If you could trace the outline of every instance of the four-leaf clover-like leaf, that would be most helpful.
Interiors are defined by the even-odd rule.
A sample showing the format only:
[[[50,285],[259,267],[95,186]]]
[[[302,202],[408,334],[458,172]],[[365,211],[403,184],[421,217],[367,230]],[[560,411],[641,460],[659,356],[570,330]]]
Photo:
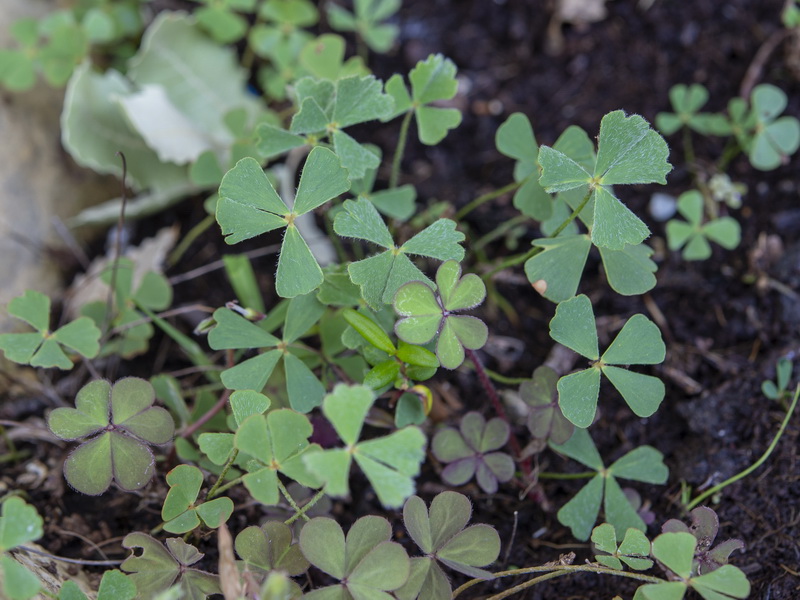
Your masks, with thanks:
[[[348,190],[350,186],[346,171],[341,165],[336,155],[328,149],[317,147],[310,152],[301,176],[293,208],[289,209],[274,189],[257,160],[248,157],[239,161],[234,168],[225,175],[220,186],[216,216],[228,244],[233,244],[279,228],[286,228],[279,257],[276,278],[276,292],[283,297],[293,297],[309,293],[318,287],[323,281],[323,272],[294,222],[296,218],[311,211]]]
[[[177,579],[183,592],[189,600],[205,600],[209,595],[221,593],[217,576],[191,567],[205,556],[193,546],[178,538],[167,538],[165,546],[153,537],[141,532],[135,532],[127,535],[122,542],[122,546],[129,549],[138,548],[142,550],[140,555],[131,555],[120,566],[135,583],[138,593],[137,598],[143,600],[156,597],[160,593],[171,587]]]
[[[622,562],[635,570],[645,570],[652,567],[653,561],[648,558],[650,551],[650,542],[642,531],[632,527],[627,529],[624,539],[618,546],[616,532],[613,525],[605,523],[593,529],[591,537],[592,542],[599,551],[607,553],[594,556],[598,563],[616,570],[622,570]]]
[[[305,524],[300,534],[300,546],[305,557],[313,565],[342,583],[313,590],[303,597],[307,600],[327,600],[351,598],[355,600],[391,600],[394,596],[389,593],[398,589],[407,581],[409,573],[409,559],[404,549],[399,544],[390,541],[392,531],[388,520],[375,516],[367,516],[359,519],[352,525],[346,537],[340,525],[332,519],[318,516]]]
[[[363,385],[349,386],[340,383],[323,401],[323,413],[347,447],[330,449],[307,453],[304,460],[309,469],[325,483],[325,492],[331,496],[345,496],[349,494],[349,474],[352,461],[356,462],[372,485],[381,503],[387,507],[399,507],[414,491],[413,477],[419,473],[420,465],[425,455],[425,437],[421,430],[414,426],[409,426],[382,437],[364,441],[359,441],[365,418],[375,399],[374,391]]]
[[[616,479],[619,478],[657,484],[665,483],[668,476],[668,468],[664,465],[662,454],[650,446],[640,446],[629,452],[606,468],[587,430],[577,428],[569,441],[561,445],[550,444],[551,448],[585,465],[597,473],[573,498],[557,512],[558,521],[571,528],[573,535],[580,540],[588,539],[596,520],[602,503],[606,521],[614,526],[617,537],[622,537],[630,526],[643,532],[647,527],[626,496]]]
[[[627,244],[640,244],[650,233],[646,225],[617,198],[611,189],[613,185],[644,183],[666,183],[665,176],[672,168],[667,159],[669,150],[663,138],[639,115],[628,116],[622,111],[614,111],[604,116],[601,122],[596,163],[591,172],[567,155],[553,148],[542,146],[539,150],[538,160],[542,168],[540,183],[545,190],[551,193],[565,191],[589,185],[594,212],[591,239],[595,245],[621,251]]]
[[[414,265],[408,255],[425,256],[443,261],[464,259],[464,249],[459,245],[464,239],[464,234],[455,230],[456,224],[451,220],[441,218],[399,246],[395,244],[390,232],[374,205],[361,196],[357,201],[348,200],[343,203],[343,209],[337,215],[334,222],[334,230],[340,236],[362,239],[382,247],[385,251],[365,259],[352,263],[348,267],[348,272],[353,282],[359,286],[365,300],[373,309],[378,310],[385,304],[391,303],[400,287],[410,281],[428,281],[424,274]]]
[[[411,558],[411,569],[408,582],[396,593],[400,599],[426,598],[434,600],[449,599],[452,595],[452,588],[439,563],[473,578],[491,579],[494,575],[480,568],[496,561],[500,551],[500,539],[495,529],[489,525],[479,524],[466,527],[471,517],[472,507],[466,496],[452,491],[446,491],[437,495],[432,501],[429,510],[421,498],[413,496],[406,501],[403,511],[403,520],[410,536],[426,556]]]
[[[506,422],[498,416],[487,421],[478,412],[468,412],[461,420],[460,429],[446,428],[437,432],[432,441],[432,451],[438,460],[449,464],[442,473],[442,479],[452,485],[463,485],[475,476],[480,487],[488,494],[493,494],[498,490],[498,482],[508,482],[514,475],[514,462],[508,454],[496,451],[507,443],[511,430]]]
[[[76,408],[56,408],[48,416],[48,426],[57,437],[66,440],[85,440],[69,456],[64,465],[64,475],[70,485],[80,492],[90,495],[99,495],[106,491],[114,480],[122,490],[130,491],[139,489],[148,483],[154,472],[154,458],[149,444],[163,444],[171,440],[174,432],[174,421],[166,409],[153,406],[155,394],[152,384],[140,378],[128,377],[117,381],[113,386],[107,380],[95,380],[84,386],[76,396]]]
[[[425,61],[420,61],[408,75],[412,86],[410,95],[401,75],[396,74],[386,82],[386,92],[394,98],[395,106],[391,118],[413,109],[416,118],[419,140],[427,145],[436,145],[446,136],[448,131],[458,126],[463,118],[458,109],[432,106],[435,102],[452,99],[457,92],[456,67],[453,62],[439,54],[429,56]]]
[[[203,480],[203,475],[199,468],[184,464],[176,467],[168,473],[166,479],[170,489],[164,501],[162,509],[162,518],[165,523],[162,529],[171,533],[184,533],[194,530],[200,523],[201,519],[206,526],[213,529],[218,527],[227,521],[233,511],[233,502],[227,497],[216,498],[207,502],[197,503],[197,499]]]
[[[656,377],[633,372],[616,365],[644,365],[661,363],[665,357],[666,349],[658,327],[644,315],[638,314],[629,319],[603,354],[599,354],[595,320],[590,299],[583,294],[558,304],[555,315],[550,323],[550,335],[556,341],[592,361],[592,365],[588,368],[562,377],[558,382],[559,404],[565,417],[578,427],[586,428],[594,421],[602,374],[608,378],[637,416],[648,417],[654,413],[664,398],[665,390],[663,382]]]
[[[28,290],[21,296],[12,299],[7,306],[9,314],[31,325],[37,331],[29,333],[0,333],[0,348],[4,351],[6,358],[17,363],[46,368],[55,367],[65,370],[71,369],[73,364],[61,346],[88,358],[94,358],[99,352],[99,340],[101,333],[89,317],[81,317],[61,327],[53,332],[49,332],[50,312],[50,298],[44,294],[33,290]]]
[[[703,199],[701,193],[695,189],[683,193],[677,200],[677,210],[687,221],[682,221],[675,219],[668,221],[666,228],[668,245],[671,250],[677,250],[683,248],[682,255],[685,260],[703,260],[710,257],[712,251],[708,239],[729,250],[737,247],[740,241],[741,231],[739,223],[730,216],[719,217],[703,224]]]
[[[465,356],[464,347],[473,350],[483,347],[488,338],[488,328],[479,318],[454,313],[476,307],[485,300],[486,287],[478,275],[468,274],[461,278],[461,265],[453,259],[440,265],[436,275],[438,294],[434,292],[428,284],[420,281],[413,281],[400,287],[394,299],[394,310],[402,317],[395,325],[395,332],[400,339],[410,344],[426,344],[438,334],[436,353],[443,367],[454,370],[463,363]]]
[[[661,533],[653,540],[651,554],[673,574],[672,581],[661,583],[643,585],[637,589],[633,600],[682,600],[687,589],[692,588],[706,600],[746,599],[750,593],[750,585],[744,573],[737,566],[725,565],[711,572],[698,576],[693,569],[693,559],[698,541],[692,534],[684,532]]]

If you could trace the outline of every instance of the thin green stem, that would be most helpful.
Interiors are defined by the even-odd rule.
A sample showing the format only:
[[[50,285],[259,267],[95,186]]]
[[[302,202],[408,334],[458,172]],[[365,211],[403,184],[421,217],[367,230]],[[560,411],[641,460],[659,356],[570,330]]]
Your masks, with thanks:
[[[237,458],[239,451],[238,449],[233,449],[215,483],[206,495],[206,501],[213,499],[216,495],[233,463]]]
[[[506,385],[518,385],[531,379],[522,377],[521,378],[509,377],[503,375],[484,367],[484,370],[489,378],[499,383]],[[471,361],[467,361],[466,366],[475,368]]]
[[[721,483],[707,490],[698,496],[685,507],[687,511],[692,509],[706,499],[712,496],[729,485],[747,476],[761,466],[768,458],[774,450],[783,434],[796,407],[800,393],[800,384],[798,384],[794,394],[792,402],[784,418],[778,431],[764,454],[754,463],[744,470]]]
[[[243,476],[241,476],[225,484],[220,486],[215,492],[215,496],[218,496],[230,489],[241,483],[243,479]]]
[[[316,494],[291,517],[284,522],[287,525],[289,525],[299,518],[302,518],[306,521],[310,520],[306,513],[309,510],[325,495],[324,488],[319,490]]]
[[[738,142],[732,140],[724,150],[722,155],[717,164],[718,171],[725,172],[729,164],[741,151],[741,147]]]
[[[215,223],[216,219],[214,215],[207,215],[206,217],[191,229],[190,229],[177,246],[170,254],[167,260],[167,264],[171,267],[178,263],[191,245],[198,237]]]
[[[396,188],[398,183],[402,159],[407,141],[408,133],[413,112],[410,108],[405,115],[401,124],[398,140],[393,159],[389,185],[390,190]]]
[[[664,583],[664,579],[633,572],[619,571],[598,565],[589,564],[581,565],[545,565],[504,571],[493,573],[495,579],[499,578],[537,573],[560,573],[567,574],[577,572],[586,572],[611,575],[633,579],[649,583]],[[484,582],[484,579],[474,579],[467,582],[455,590],[452,595],[453,600],[467,589]],[[532,580],[527,584],[532,585],[540,581]],[[492,596],[490,599],[501,598],[506,596]]]
[[[317,502],[323,490],[319,491],[312,500],[303,507],[299,506],[292,497],[280,479],[277,479],[277,483],[280,491],[291,507],[295,511],[295,515],[286,521],[285,524],[290,524],[299,517],[301,517],[306,521],[310,520],[305,513],[307,510]]]
[[[520,187],[528,179],[517,182],[513,182],[491,192],[482,195],[474,199],[460,209],[455,216],[455,220],[459,221],[472,211],[485,203],[499,197]]]
[[[688,126],[684,126],[682,132],[683,130],[682,140],[683,144],[684,156],[688,167],[693,177],[696,177],[696,168],[695,159],[696,161],[691,135],[691,131]]]
[[[527,252],[513,256],[505,260],[489,271],[481,276],[483,280],[488,280],[498,272],[526,261],[543,250],[539,247],[533,247]],[[548,238],[555,238],[569,226],[587,205],[593,193],[593,189],[591,187],[581,202],[573,211]]]
[[[592,471],[587,472],[573,473],[538,472],[538,478],[541,479],[564,480],[570,480],[590,478],[596,476],[598,472]]]
[[[483,248],[490,243],[504,235],[509,231],[518,226],[528,221],[528,217],[522,215],[518,215],[500,225],[491,231],[479,238],[470,248],[473,252]]]

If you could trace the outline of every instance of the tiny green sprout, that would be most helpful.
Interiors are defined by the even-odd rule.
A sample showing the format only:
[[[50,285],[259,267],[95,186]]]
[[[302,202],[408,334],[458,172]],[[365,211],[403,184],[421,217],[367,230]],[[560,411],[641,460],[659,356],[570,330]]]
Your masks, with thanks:
[[[311,564],[342,583],[316,589],[302,596],[307,600],[327,600],[335,598],[359,600],[391,600],[391,593],[405,584],[409,575],[409,559],[403,547],[391,540],[392,530],[388,520],[375,516],[366,516],[357,520],[350,529],[346,537],[340,525],[332,519],[324,517],[316,517],[305,524],[300,534],[300,546],[305,557]]]
[[[484,301],[486,289],[480,277],[472,273],[463,276],[460,264],[453,259],[441,264],[436,274],[437,294],[423,281],[412,281],[399,288],[394,300],[394,309],[401,318],[395,325],[395,332],[399,338],[410,344],[426,344],[438,335],[436,354],[444,368],[455,369],[461,365],[465,358],[465,348],[472,350],[481,348],[488,340],[488,330],[484,322],[475,317],[457,314],[456,312],[474,308]]]
[[[596,162],[591,171],[562,152],[547,146],[540,147],[538,159],[542,169],[542,175],[539,181],[543,188],[550,193],[567,191],[589,185],[589,194],[585,197],[586,207],[593,199],[593,224],[590,238],[595,245],[621,251],[627,245],[640,244],[650,233],[646,225],[618,199],[610,186],[643,183],[666,183],[665,175],[673,168],[667,161],[669,150],[663,138],[639,115],[628,116],[622,111],[614,111],[604,116],[601,122]]]
[[[558,404],[557,384],[558,376],[554,370],[546,366],[540,366],[534,372],[531,380],[527,380],[520,385],[519,394],[521,399],[528,407],[528,412],[527,426],[532,437],[537,440],[550,441],[555,444],[562,444],[569,440],[574,431],[574,426],[569,420],[565,418]]]
[[[400,7],[402,0],[354,0],[354,13],[347,10],[329,1],[326,7],[330,26],[339,31],[354,31],[375,52],[384,53],[391,49],[397,37],[399,31],[397,25],[381,23],[396,13]]]
[[[464,259],[464,249],[459,245],[464,239],[464,234],[456,230],[456,223],[449,219],[439,219],[402,244],[396,245],[388,228],[375,207],[369,200],[361,197],[356,201],[346,200],[334,221],[334,230],[340,236],[364,240],[386,249],[380,253],[350,264],[348,270],[351,280],[360,287],[364,299],[371,308],[378,310],[385,304],[390,304],[395,298],[399,288],[410,281],[429,281],[411,260],[408,255],[424,256],[443,261]]]
[[[698,575],[693,568],[693,559],[698,541],[692,534],[683,532],[663,533],[653,540],[651,554],[671,575],[671,581],[654,584],[647,584],[638,588],[634,596],[634,600],[682,600],[690,587],[706,600],[726,600],[747,598],[750,593],[750,585],[744,573],[739,569],[731,565],[725,565],[709,573]]]
[[[99,495],[106,491],[114,480],[122,490],[131,491],[140,489],[148,483],[154,472],[155,460],[149,444],[164,444],[171,440],[174,432],[174,420],[164,408],[153,406],[155,395],[152,385],[144,379],[129,377],[117,381],[114,385],[105,380],[96,380],[87,384],[78,392],[75,403],[77,408],[56,408],[48,416],[48,427],[58,438],[66,440],[82,440],[81,444],[71,453],[64,464],[64,475],[69,484],[79,492],[90,495]]]
[[[320,448],[315,445],[311,445],[308,440],[314,429],[306,416],[288,409],[271,410],[267,415],[255,414],[247,418],[239,425],[234,438],[234,447],[253,458],[247,465],[248,473],[243,477],[243,482],[253,498],[265,505],[276,505],[280,499],[278,472],[282,473],[287,477],[307,487],[319,487],[320,483],[317,477],[310,472],[303,461],[304,456]]]
[[[657,113],[655,122],[658,129],[665,135],[671,135],[683,127],[687,127],[703,135],[725,135],[729,133],[729,126],[724,115],[698,112],[707,102],[709,96],[708,91],[702,84],[692,84],[688,86],[683,84],[677,84],[670,89],[669,96],[674,113]]]
[[[64,348],[87,358],[94,358],[100,352],[99,340],[101,333],[89,317],[81,317],[61,327],[53,332],[49,331],[50,315],[50,298],[44,294],[33,290],[27,290],[23,295],[13,298],[8,305],[9,314],[25,322],[34,328],[37,332],[25,333],[0,333],[0,348],[5,354],[6,358],[16,363],[45,368],[57,367],[63,370],[70,370],[74,365]]]
[[[2,579],[2,594],[12,600],[27,600],[40,592],[41,584],[37,576],[5,552],[29,542],[39,539],[43,534],[43,520],[33,506],[26,504],[20,497],[12,496],[3,501],[0,516],[0,579]]]
[[[170,488],[164,501],[162,509],[162,518],[165,523],[163,529],[168,532],[177,534],[189,532],[199,526],[201,520],[208,527],[214,529],[225,523],[233,512],[233,502],[227,497],[216,498],[207,502],[196,502],[203,480],[202,472],[196,467],[189,465],[179,465],[168,473],[166,479]]]
[[[595,417],[602,373],[608,378],[635,414],[641,417],[648,417],[654,413],[663,400],[665,389],[663,382],[656,377],[633,372],[626,369],[620,365],[648,365],[661,363],[665,357],[666,349],[658,327],[644,315],[638,314],[629,319],[603,354],[599,354],[596,326],[591,302],[587,296],[579,295],[558,305],[555,315],[550,323],[550,335],[556,341],[592,361],[589,368],[561,377],[558,382],[559,405],[565,417],[578,427],[585,428],[591,425]]]
[[[235,549],[242,562],[241,566],[256,574],[258,584],[264,581],[271,572],[282,572],[290,576],[296,576],[305,572],[309,568],[309,563],[303,555],[299,545],[292,543],[292,529],[281,521],[268,521],[259,527],[251,526],[244,529],[235,538]],[[299,591],[299,587],[293,583],[289,586],[293,590]]]
[[[788,357],[784,356],[779,359],[776,366],[776,379],[774,382],[770,380],[763,381],[761,386],[762,392],[768,399],[778,401],[786,400],[792,396],[789,387],[793,371],[793,365],[792,360]]]
[[[634,528],[628,528],[622,541],[618,547],[616,532],[613,525],[605,523],[594,528],[592,532],[591,539],[597,550],[606,553],[595,555],[596,561],[605,566],[615,570],[623,570],[622,562],[634,570],[647,570],[653,566],[653,561],[648,558],[650,551],[650,542],[641,530]]]
[[[561,445],[550,444],[552,449],[581,463],[598,473],[568,502],[557,513],[558,521],[571,528],[573,535],[580,540],[587,540],[596,521],[602,502],[606,521],[614,527],[617,537],[622,537],[630,526],[643,532],[647,527],[626,496],[616,479],[620,478],[663,485],[668,479],[668,468],[664,465],[662,454],[650,446],[640,446],[624,455],[609,467],[605,466],[587,430],[578,428],[568,442]]]
[[[701,193],[695,189],[682,194],[678,199],[677,210],[687,221],[672,219],[667,224],[666,229],[668,245],[671,250],[678,250],[683,248],[682,255],[685,260],[704,260],[711,256],[712,250],[708,240],[710,240],[729,250],[736,248],[739,244],[741,236],[741,229],[739,223],[730,216],[719,217],[703,223],[703,199]]]
[[[527,116],[521,113],[514,113],[498,128],[495,138],[495,143],[499,152],[516,160],[514,171],[514,180],[522,184],[515,193],[513,201],[515,207],[525,215],[537,220],[543,221],[551,217],[553,212],[553,202],[551,197],[542,187],[539,182],[539,167],[538,160],[539,148],[535,138],[532,126]]]
[[[719,530],[719,519],[715,511],[707,507],[701,506],[690,511],[692,524],[688,526],[675,518],[668,521],[662,526],[662,533],[668,533],[683,532],[692,534],[697,540],[692,568],[695,573],[702,575],[714,571],[727,564],[731,553],[736,550],[744,551],[745,545],[741,539],[729,539],[712,548]]]
[[[323,272],[294,223],[295,218],[311,211],[348,190],[350,185],[346,172],[333,152],[324,148],[318,147],[312,150],[307,159],[302,173],[293,209],[289,209],[274,189],[257,161],[251,158],[244,158],[224,177],[220,186],[216,215],[227,243],[233,244],[279,228],[286,228],[279,257],[276,278],[276,292],[283,297],[294,297],[312,292],[323,282]]]
[[[372,485],[381,503],[387,507],[399,507],[414,491],[414,477],[419,473],[420,465],[425,456],[425,437],[421,430],[414,426],[409,426],[382,437],[359,442],[366,417],[375,400],[374,391],[363,385],[348,386],[340,383],[323,401],[322,410],[324,415],[333,426],[346,447],[312,451],[305,454],[303,460],[308,469],[325,484],[325,490],[328,495],[336,497],[348,496],[350,490],[348,482],[351,464],[355,461]]]
[[[201,600],[212,594],[221,594],[217,576],[191,566],[202,560],[204,555],[193,546],[184,542],[179,538],[167,538],[165,546],[153,537],[141,532],[135,532],[127,535],[122,542],[122,546],[128,549],[140,548],[142,552],[138,555],[132,553],[120,566],[134,583],[138,592],[137,599],[142,600],[153,598],[158,594],[168,589],[177,581],[187,598]]]
[[[391,77],[386,83],[386,92],[394,98],[394,111],[387,120],[402,114],[415,114],[419,140],[426,145],[436,145],[446,136],[449,130],[461,124],[462,116],[458,109],[433,106],[436,102],[452,99],[456,94],[458,87],[455,64],[439,54],[432,54],[424,61],[420,61],[409,74],[411,85],[411,95],[401,75],[397,74]]]
[[[223,44],[233,43],[241,39],[246,33],[249,27],[248,21],[236,12],[251,13],[255,11],[257,4],[257,0],[194,0],[203,3],[202,7],[194,11],[194,15],[200,25],[209,32],[213,39]]]
[[[459,429],[445,428],[437,432],[432,441],[432,452],[437,459],[444,463],[449,463],[442,473],[443,480],[451,485],[463,485],[475,477],[482,490],[488,494],[494,494],[498,488],[498,482],[508,482],[514,475],[515,469],[514,462],[508,454],[496,451],[507,443],[510,435],[510,429],[506,421],[498,417],[492,418],[487,422],[478,412],[468,412],[461,420]]]
[[[425,555],[421,557],[412,557],[408,582],[395,594],[402,600],[412,600],[419,597],[434,600],[446,600],[452,597],[451,586],[439,563],[473,578],[492,579],[493,575],[481,568],[495,561],[500,553],[500,538],[495,529],[482,523],[466,527],[471,517],[472,507],[466,496],[452,491],[446,491],[437,495],[432,501],[429,510],[421,498],[412,495],[406,502],[403,509],[403,521],[410,536]]]
[[[788,161],[788,157],[795,153],[800,145],[800,121],[794,116],[779,116],[785,109],[788,103],[787,95],[778,88],[769,84],[760,84],[753,89],[751,96],[751,108],[754,121],[754,133],[746,148],[751,164],[756,168],[762,170],[772,170]]]

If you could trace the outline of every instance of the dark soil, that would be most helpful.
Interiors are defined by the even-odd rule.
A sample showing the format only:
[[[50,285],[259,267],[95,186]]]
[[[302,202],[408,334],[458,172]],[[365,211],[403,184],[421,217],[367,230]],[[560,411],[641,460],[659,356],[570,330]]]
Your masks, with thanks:
[[[720,110],[737,94],[759,48],[780,29],[781,0],[612,1],[606,19],[586,26],[560,25],[563,47],[555,52],[550,2],[530,0],[406,0],[400,15],[403,42],[395,54],[373,59],[379,78],[406,71],[430,53],[440,52],[456,62],[463,89],[454,102],[464,111],[464,123],[433,150],[411,141],[404,163],[405,180],[416,184],[421,201],[448,200],[455,208],[512,180],[512,162],[495,151],[494,131],[513,111],[528,114],[540,143],[551,144],[568,125],[577,124],[595,136],[603,114],[620,108],[653,121],[657,112],[669,109],[668,90],[673,84],[699,82],[710,90],[709,110]],[[649,420],[636,419],[610,389],[603,392],[599,419],[591,431],[608,463],[639,444],[651,444],[664,453],[671,475],[666,487],[636,486],[656,517],[649,533],[655,536],[664,520],[681,517],[681,484],[696,490],[715,485],[756,461],[769,445],[784,415],[781,407],[761,396],[760,382],[773,376],[777,357],[800,351],[800,208],[798,204],[798,158],[768,174],[754,170],[742,156],[730,164],[730,177],[749,186],[743,210],[733,213],[742,224],[742,245],[732,252],[717,248],[709,261],[689,264],[665,249],[663,225],[645,217],[655,236],[649,241],[656,251],[658,286],[645,297],[625,298],[610,290],[591,259],[582,285],[613,332],[613,322],[641,311],[660,324],[667,346],[667,361],[653,371],[667,383],[667,397],[661,409]],[[731,561],[746,572],[753,586],[752,599],[787,600],[800,597],[800,469],[798,462],[799,419],[794,418],[772,456],[757,472],[727,488],[710,503],[721,519],[720,539],[740,537],[748,547]],[[140,496],[113,492],[96,499],[81,497],[64,486],[59,467],[64,452],[54,445],[22,446],[53,470],[41,485],[31,485],[31,497],[49,523],[43,545],[56,554],[98,558],[87,544],[62,532],[67,529],[103,545],[110,556],[121,556],[118,539],[134,529],[146,531],[160,523],[157,483]],[[515,513],[518,520],[512,548],[500,566],[542,564],[574,549],[579,563],[590,557],[588,544],[578,544],[554,517],[557,510],[582,484],[543,482],[544,504],[521,498],[511,485],[489,498],[472,485],[463,489],[475,501],[475,520],[496,525],[505,545],[511,542]],[[511,377],[527,377],[547,356],[552,346],[546,327],[555,307],[535,293],[518,267],[496,281],[498,292],[511,302],[513,313],[490,303],[484,313],[493,336],[482,356],[488,367]],[[618,593],[629,599],[635,586],[615,578],[584,575],[538,585],[517,598],[602,600]],[[755,82],[776,84],[790,96],[788,114],[800,115],[800,84],[787,41],[766,59]],[[676,196],[692,186],[678,137],[668,138],[674,170],[665,189],[633,187],[619,193],[637,214],[646,216],[649,196],[659,190]],[[194,281],[177,286],[178,301],[219,306],[233,296],[218,271],[205,282]],[[438,388],[470,409],[492,412],[472,372],[464,369]],[[466,219],[472,240],[517,215],[508,196],[477,209]],[[196,243],[175,274],[208,263],[227,250],[214,229]],[[184,233],[204,216],[198,200],[141,225],[140,235],[178,220]],[[345,523],[379,508],[366,487],[353,504],[338,504],[335,510]],[[2,407],[0,418],[19,419],[44,410],[45,402]],[[427,501],[442,487],[434,468],[428,465],[417,483]],[[713,163],[723,147],[712,139],[696,143],[697,156],[703,165]],[[372,129],[385,154],[391,152],[397,123]],[[542,470],[577,469],[576,464],[545,452],[539,459]],[[121,368],[121,374],[149,374],[159,353]],[[479,587],[472,597],[521,582],[504,580]],[[532,224],[518,241],[521,250],[539,233]],[[510,251],[499,241],[488,250],[497,259]],[[235,532],[250,523],[238,512],[230,526]],[[24,473],[11,467],[1,477],[9,483]],[[268,258],[255,263],[271,274]],[[779,245],[773,255],[766,251],[770,243]],[[202,549],[215,554],[212,543]]]

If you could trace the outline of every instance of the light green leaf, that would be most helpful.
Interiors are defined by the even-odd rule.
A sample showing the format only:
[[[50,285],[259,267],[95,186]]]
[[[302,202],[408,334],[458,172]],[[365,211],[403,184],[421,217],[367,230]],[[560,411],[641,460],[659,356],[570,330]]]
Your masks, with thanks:
[[[613,250],[622,250],[627,245],[636,245],[641,243],[650,235],[650,231],[642,221],[610,192],[605,187],[597,187],[594,192],[594,227],[592,231],[592,242],[597,246],[606,247]]]
[[[550,444],[554,450],[575,460],[596,471],[600,471],[604,469],[604,464],[590,435],[585,429],[578,429],[568,441],[561,445]]]
[[[637,115],[626,116],[623,111],[614,111],[604,116],[601,123],[598,145],[597,161],[594,173],[595,177],[600,177],[603,185],[646,183],[666,183],[665,175],[673,168],[667,161],[669,150],[666,143],[658,133],[651,129],[648,123],[641,117]]]
[[[603,247],[599,249],[605,272],[610,286],[618,293],[626,296],[643,294],[653,288],[656,283],[655,273],[657,266],[651,259],[654,250],[643,244],[637,245],[627,245],[621,250],[613,250]]]
[[[751,588],[746,576],[740,569],[732,565],[724,565],[719,568],[698,577],[692,578],[691,585],[705,600],[720,600],[729,598],[744,599],[750,595]]]
[[[662,381],[656,377],[642,374],[611,366],[604,366],[602,371],[624,398],[627,404],[638,417],[648,417],[655,413],[664,398],[665,392],[665,387]]]
[[[573,536],[579,540],[585,541],[589,538],[593,526],[597,519],[603,495],[604,481],[603,476],[597,475],[585,486],[566,504],[558,511],[557,516],[559,522],[571,528]]]
[[[290,298],[310,293],[322,284],[324,278],[321,268],[313,254],[295,226],[291,224],[286,230],[284,237],[278,264],[276,279],[276,291],[281,297]]]
[[[209,345],[213,350],[230,349],[256,348],[276,346],[279,340],[258,326],[228,308],[220,308],[215,311],[213,317],[217,324],[209,334]]]
[[[549,193],[570,190],[591,182],[592,175],[586,169],[564,153],[547,146],[539,147],[538,160],[542,168],[542,174],[539,180],[540,185]]]
[[[374,393],[368,388],[364,386],[348,386],[340,384],[335,387],[334,391],[326,396],[323,403],[323,413],[333,426],[340,438],[349,446],[354,445],[359,439],[365,418],[374,401]]]
[[[284,365],[286,377],[287,392],[291,407],[299,412],[306,413],[321,404],[326,389],[311,370],[299,358],[288,352],[284,357]]]
[[[338,128],[344,128],[354,124],[387,118],[394,106],[391,96],[383,93],[381,82],[371,75],[363,77],[356,76],[339,79],[336,83],[336,98],[332,114],[333,120]]]
[[[604,495],[604,511],[606,520],[614,526],[618,537],[621,537],[627,529],[632,528],[637,529],[642,531],[646,530],[646,525],[642,519],[638,514],[617,482],[613,477],[607,477]]]
[[[321,570],[335,578],[340,579],[344,578],[346,574],[345,567],[346,556],[345,549],[345,535],[338,523],[331,518],[321,517],[316,517],[304,525],[300,533],[300,538],[299,542],[304,555],[308,561]]]
[[[588,297],[584,295],[580,295],[568,300],[561,302],[557,307],[555,315],[550,323],[550,337],[556,341],[591,360],[599,360],[599,352],[596,325],[591,303]]]
[[[526,275],[531,283],[543,282],[546,286],[542,295],[553,302],[561,302],[573,297],[576,293],[591,244],[590,238],[586,235],[568,235],[551,239],[547,238],[533,241],[533,245],[545,249],[525,262]]]
[[[257,142],[256,148],[260,155],[265,159],[270,159],[283,154],[294,148],[305,145],[306,141],[304,137],[290,132],[267,123],[262,123],[256,128]]]
[[[655,484],[665,484],[668,477],[668,470],[663,461],[663,455],[650,446],[640,446],[629,452],[615,462],[608,468],[608,472],[615,477]]]
[[[222,372],[221,379],[226,388],[233,390],[253,390],[259,392],[263,389],[277,364],[283,355],[281,350],[276,349],[258,355]]]
[[[409,74],[414,100],[420,104],[428,104],[435,101],[451,99],[457,93],[456,68],[453,62],[438,54],[429,56],[425,61],[419,62]]]
[[[304,166],[297,191],[294,208],[294,212],[299,215],[309,212],[350,189],[350,182],[347,176],[347,172],[340,164],[339,160],[334,153],[325,148],[315,147],[309,154]]]
[[[335,130],[332,135],[334,150],[341,161],[341,165],[348,170],[350,177],[355,179],[364,177],[367,171],[371,169],[377,169],[380,165],[380,158],[365,146],[359,143],[352,137],[343,131]]]
[[[40,591],[42,586],[38,577],[21,564],[8,555],[4,554],[0,556],[0,572],[3,576],[2,590],[9,600],[27,600],[34,597]]]
[[[290,299],[283,330],[283,341],[286,343],[292,343],[307,334],[312,327],[317,323],[324,312],[325,308],[317,299],[316,294],[308,294],[301,296]]]
[[[675,533],[663,533],[655,538],[652,543],[652,555],[663,564],[681,578],[687,579],[691,576],[693,556],[698,542],[691,533],[677,532]]]
[[[2,503],[2,513],[0,513],[0,552],[4,552],[28,542],[38,540],[43,534],[43,519],[39,516],[35,507],[27,504],[20,497],[11,496]]]
[[[45,332],[49,330],[50,310],[50,298],[46,295],[40,292],[33,290],[27,290],[20,296],[14,297],[8,304],[8,313],[24,321],[40,332]]]
[[[595,417],[600,386],[600,369],[590,368],[560,378],[557,385],[559,401],[559,406],[564,416],[572,423],[578,427],[585,428],[591,425]]]
[[[625,324],[614,340],[602,355],[602,361],[607,364],[658,364],[664,361],[666,350],[660,331],[657,326],[644,315],[635,314]]]
[[[457,127],[462,122],[462,116],[460,110],[453,108],[443,108],[423,106],[416,109],[416,116],[419,139],[423,143],[427,145],[436,145],[446,136],[449,130]]]

